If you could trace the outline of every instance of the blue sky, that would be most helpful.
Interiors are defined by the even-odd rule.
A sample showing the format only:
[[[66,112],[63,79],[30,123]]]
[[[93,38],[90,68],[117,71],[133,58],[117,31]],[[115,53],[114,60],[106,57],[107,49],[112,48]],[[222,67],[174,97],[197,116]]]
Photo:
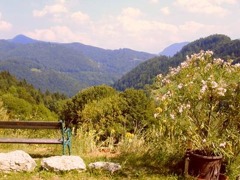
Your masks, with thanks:
[[[8,39],[12,38],[18,34],[23,34],[35,39],[57,42],[80,42],[84,44],[91,45],[107,49],[130,48],[136,50],[154,53],[158,53],[167,46],[173,43],[187,41],[192,41],[213,34],[224,34],[234,39],[240,39],[240,0],[144,0],[0,0],[0,39]]]

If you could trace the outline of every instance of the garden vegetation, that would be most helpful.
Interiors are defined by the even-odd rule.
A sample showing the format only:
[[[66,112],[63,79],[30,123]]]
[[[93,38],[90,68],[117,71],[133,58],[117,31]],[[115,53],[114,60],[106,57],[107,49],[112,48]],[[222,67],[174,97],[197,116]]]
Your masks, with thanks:
[[[103,172],[68,173],[64,174],[47,173],[39,169],[28,176],[32,178],[37,173],[40,178],[57,176],[61,178],[86,178],[91,179],[102,177],[109,179],[115,178],[128,179],[178,179],[183,177],[184,157],[188,142],[191,142],[191,148],[203,150],[207,153],[212,151],[223,156],[227,166],[226,174],[233,180],[238,174],[237,166],[239,162],[240,142],[238,135],[240,130],[239,121],[240,81],[240,66],[229,59],[225,60],[214,57],[213,51],[202,51],[187,57],[177,68],[171,68],[166,75],[158,75],[155,82],[150,86],[148,91],[129,89],[119,92],[113,88],[106,85],[95,86],[82,90],[71,98],[66,99],[62,96],[49,93],[42,94],[25,83],[24,87],[30,88],[26,91],[22,91],[24,82],[19,83],[9,74],[5,72],[1,75],[12,80],[16,83],[9,86],[5,83],[5,89],[1,86],[0,116],[1,120],[16,119],[24,118],[23,120],[38,118],[48,120],[52,118],[65,120],[68,126],[74,128],[73,147],[73,154],[82,156],[86,163],[99,160],[115,161],[121,164],[124,169],[114,174]],[[41,105],[47,111],[37,111]],[[61,151],[55,149],[49,151],[54,154]],[[13,103],[25,104],[24,108]],[[25,92],[25,96],[19,96],[21,92]],[[0,81],[4,82],[4,78]]]

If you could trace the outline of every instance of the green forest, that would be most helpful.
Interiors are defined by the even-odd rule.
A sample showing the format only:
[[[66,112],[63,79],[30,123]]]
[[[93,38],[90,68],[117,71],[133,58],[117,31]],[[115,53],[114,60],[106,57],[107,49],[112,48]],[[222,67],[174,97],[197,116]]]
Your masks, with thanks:
[[[10,119],[29,120],[58,120],[58,116],[57,114],[63,105],[66,100],[66,96],[62,94],[58,93],[51,93],[47,90],[44,94],[40,90],[36,90],[33,86],[29,84],[24,80],[19,80],[8,72],[5,71],[0,73],[0,97],[1,103],[7,111]]]
[[[51,92],[63,93],[69,96],[73,96],[80,90],[91,86],[103,84],[112,84],[124,74],[142,62],[156,55],[153,54],[126,49],[108,50],[78,43],[58,43],[38,41],[23,44],[18,42],[16,39],[10,41],[6,40],[0,40],[0,71],[8,71],[13,75],[20,79],[24,79],[35,87],[43,91],[49,90]],[[25,40],[28,37],[24,37]]]
[[[147,61],[140,64],[129,72],[122,76],[118,81],[114,83],[113,87],[119,90],[123,90],[129,88],[143,89],[146,85],[150,85],[154,82],[155,78],[158,74],[166,74],[170,67],[177,67],[184,60],[186,56],[192,54],[197,53],[202,50],[211,50],[214,52],[214,56],[221,58],[226,59],[230,58],[234,60],[234,63],[239,63],[240,59],[240,40],[231,40],[228,36],[224,35],[217,34],[215,35],[211,35],[207,37],[196,40],[188,44],[182,48],[182,50],[177,53],[172,57],[160,56],[152,58]]]

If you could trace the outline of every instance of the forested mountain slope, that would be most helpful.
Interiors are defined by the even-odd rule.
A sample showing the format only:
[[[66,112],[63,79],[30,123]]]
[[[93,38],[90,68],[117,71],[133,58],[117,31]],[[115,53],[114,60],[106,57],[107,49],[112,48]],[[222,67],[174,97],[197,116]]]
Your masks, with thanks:
[[[124,74],[142,62],[155,56],[153,54],[126,49],[112,50],[107,50],[78,43],[68,43],[70,44],[42,42],[32,39],[22,35],[20,35],[10,40],[0,40],[0,71],[7,71],[19,78],[24,79],[38,88],[44,91],[48,90],[52,92],[60,92],[71,96],[75,94],[81,89],[94,85],[103,84],[112,84]]]
[[[183,49],[171,58],[169,58],[162,56],[156,57],[142,63],[135,68],[131,71],[126,74],[114,84],[114,87],[119,90],[123,90],[131,87],[139,89],[145,88],[143,87],[148,84],[152,84],[156,75],[160,74],[164,74],[168,72],[169,67],[175,67],[185,60],[186,56],[195,53],[197,53],[202,50],[212,50],[216,57],[220,57],[224,59],[228,59],[230,58],[234,60],[234,64],[240,62],[240,40],[231,40],[228,36],[215,34],[217,35],[212,35],[205,38],[202,38],[188,44],[182,48]]]
[[[57,113],[61,105],[67,97],[65,95],[58,93],[53,94],[49,92],[43,93],[35,88],[24,80],[20,81],[8,72],[0,72],[0,102],[4,107],[7,111],[8,114],[11,119],[30,120],[57,120],[58,118]]]

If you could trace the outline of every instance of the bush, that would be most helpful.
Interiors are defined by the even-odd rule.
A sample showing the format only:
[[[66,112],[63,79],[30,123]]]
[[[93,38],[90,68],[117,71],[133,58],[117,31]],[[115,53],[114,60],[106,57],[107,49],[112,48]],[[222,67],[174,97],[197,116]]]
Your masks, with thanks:
[[[154,108],[154,103],[144,92],[140,90],[128,89],[125,91],[120,93],[110,87],[105,85],[91,87],[80,92],[74,97],[68,101],[61,112],[63,120],[64,120],[71,126],[76,126],[76,128],[83,127],[88,131],[95,130],[99,136],[99,140],[105,141],[110,137],[114,139],[113,141],[117,143],[122,135],[123,135],[127,132],[133,133],[140,130],[145,130],[153,124],[155,119],[153,118]]]
[[[239,110],[240,106],[240,85],[239,81],[240,73],[240,68],[239,64],[234,64],[229,60],[226,62],[221,59],[216,59],[211,51],[203,51],[198,54],[194,54],[179,66],[180,67],[170,69],[170,71],[166,76],[158,75],[154,90],[153,91],[154,97],[159,106],[156,109],[155,117],[159,120],[159,130],[165,140],[174,145],[177,139],[179,146],[175,147],[180,151],[187,143],[190,140],[194,149],[200,149],[207,153],[209,152],[217,154],[223,154],[228,160],[232,160],[240,153],[240,141],[238,137],[240,130],[239,122],[240,114]]]

